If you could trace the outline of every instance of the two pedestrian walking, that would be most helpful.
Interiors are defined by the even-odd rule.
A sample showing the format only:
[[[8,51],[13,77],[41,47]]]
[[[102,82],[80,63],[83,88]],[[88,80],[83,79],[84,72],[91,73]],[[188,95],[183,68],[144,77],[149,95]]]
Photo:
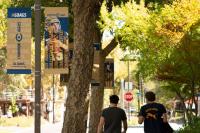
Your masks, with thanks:
[[[154,93],[151,91],[147,92],[146,91],[145,97],[148,103],[141,107],[138,117],[138,123],[141,124],[144,122],[144,132],[147,133],[173,133],[173,130],[168,123],[167,118],[167,114],[166,109],[163,104],[162,104],[155,102],[156,98],[155,93]],[[98,127],[97,133],[102,133],[102,131],[105,133],[126,133],[127,129],[127,118],[124,110],[118,107],[117,106],[119,99],[120,98],[116,95],[111,95],[110,98],[110,106],[102,111],[102,115],[101,115]],[[122,129],[122,122],[123,124],[123,132]]]

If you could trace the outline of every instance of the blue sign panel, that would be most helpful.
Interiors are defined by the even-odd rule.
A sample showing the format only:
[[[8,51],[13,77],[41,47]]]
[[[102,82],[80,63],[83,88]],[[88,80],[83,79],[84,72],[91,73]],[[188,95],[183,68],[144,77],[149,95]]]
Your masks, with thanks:
[[[31,8],[8,8],[8,18],[31,18]]]
[[[31,74],[31,70],[27,69],[7,69],[7,74]]]

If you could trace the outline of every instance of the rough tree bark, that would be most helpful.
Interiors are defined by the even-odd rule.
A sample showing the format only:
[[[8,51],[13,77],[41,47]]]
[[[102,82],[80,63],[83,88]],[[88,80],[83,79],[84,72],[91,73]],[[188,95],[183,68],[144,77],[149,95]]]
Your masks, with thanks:
[[[88,102],[87,97],[89,90],[89,85],[91,80],[93,63],[93,43],[95,42],[93,38],[95,32],[96,26],[96,15],[100,13],[98,13],[98,9],[100,10],[99,0],[85,0],[81,1],[77,0],[73,0],[72,8],[74,17],[74,54],[72,64],[72,68],[70,77],[68,85],[68,96],[66,102],[66,108],[63,126],[62,131],[62,133],[84,133],[86,132],[86,128],[84,120],[85,120],[88,112]]]

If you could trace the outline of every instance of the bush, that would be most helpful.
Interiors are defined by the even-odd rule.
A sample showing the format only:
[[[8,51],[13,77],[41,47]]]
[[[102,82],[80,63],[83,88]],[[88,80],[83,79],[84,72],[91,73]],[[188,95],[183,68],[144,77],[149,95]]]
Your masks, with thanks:
[[[187,123],[187,125],[186,125],[178,131],[176,132],[181,133],[199,133],[200,131],[200,118],[198,117],[193,117],[191,121],[191,123]]]

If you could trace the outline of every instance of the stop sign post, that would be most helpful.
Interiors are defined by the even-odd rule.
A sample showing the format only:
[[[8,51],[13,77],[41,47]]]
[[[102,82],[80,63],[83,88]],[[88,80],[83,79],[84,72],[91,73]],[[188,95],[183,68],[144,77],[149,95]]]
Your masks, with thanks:
[[[126,92],[124,95],[125,100],[128,102],[132,101],[133,100],[133,96],[131,92]]]

